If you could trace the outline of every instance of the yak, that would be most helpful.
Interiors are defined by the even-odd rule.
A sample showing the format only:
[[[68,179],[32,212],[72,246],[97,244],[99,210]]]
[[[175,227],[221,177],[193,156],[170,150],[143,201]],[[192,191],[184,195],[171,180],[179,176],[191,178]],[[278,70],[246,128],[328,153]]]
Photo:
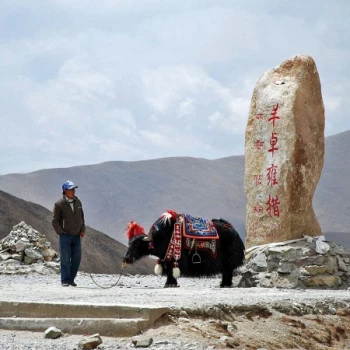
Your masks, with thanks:
[[[154,273],[168,276],[164,287],[178,287],[177,279],[180,275],[191,277],[213,276],[222,273],[220,288],[227,288],[232,287],[232,281],[234,270],[243,265],[245,257],[245,246],[239,234],[229,222],[221,218],[209,220],[182,213],[179,214],[172,210],[168,210],[159,217],[151,227],[147,235],[143,227],[132,220],[127,227],[128,249],[122,263],[130,264],[147,255],[158,257]]]

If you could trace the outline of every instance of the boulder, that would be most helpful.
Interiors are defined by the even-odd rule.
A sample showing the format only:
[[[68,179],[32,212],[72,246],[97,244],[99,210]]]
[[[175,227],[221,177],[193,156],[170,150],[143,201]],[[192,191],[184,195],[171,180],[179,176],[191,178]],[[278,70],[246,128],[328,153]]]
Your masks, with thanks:
[[[324,161],[324,110],[319,75],[314,61],[310,56],[300,55],[285,61],[278,67],[264,74],[257,83],[253,93],[245,136],[245,191],[247,198],[246,231],[246,247],[290,240],[301,238],[305,235],[312,236],[321,236],[321,229],[313,209],[312,202],[313,196],[320,177]]]
[[[104,343],[103,342],[99,334],[97,333],[95,334],[90,336],[83,339],[79,342],[78,347],[80,349],[88,350],[97,348],[100,344]]]
[[[63,334],[63,332],[59,329],[53,326],[52,326],[47,329],[46,329],[44,333],[45,337],[45,338],[50,339],[56,339],[62,336]]]
[[[246,260],[244,266],[238,269],[237,275],[234,279],[234,285],[238,287],[253,287],[303,289],[350,289],[350,251],[332,242],[321,240],[329,247],[326,251],[319,253],[317,250],[317,243],[320,238],[316,237],[304,237],[306,238],[278,243],[272,243],[264,245],[251,247],[246,250]]]

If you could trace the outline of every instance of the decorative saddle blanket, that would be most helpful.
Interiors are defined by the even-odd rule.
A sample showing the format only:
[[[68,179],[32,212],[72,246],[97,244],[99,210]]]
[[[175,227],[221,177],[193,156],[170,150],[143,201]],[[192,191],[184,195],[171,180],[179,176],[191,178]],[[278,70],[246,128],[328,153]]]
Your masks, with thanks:
[[[199,217],[194,217],[183,213],[179,215],[179,219],[175,224],[173,233],[164,260],[169,262],[172,258],[177,262],[181,257],[181,246],[188,250],[193,251],[194,255],[200,258],[198,251],[206,251],[210,253],[214,259],[217,257],[217,244],[219,236],[215,227],[211,220],[206,219]],[[197,263],[201,261],[200,259]]]
[[[217,231],[211,220],[199,217],[194,217],[190,215],[182,213],[184,221],[183,232],[183,236],[187,238],[202,240],[214,240],[219,238]]]

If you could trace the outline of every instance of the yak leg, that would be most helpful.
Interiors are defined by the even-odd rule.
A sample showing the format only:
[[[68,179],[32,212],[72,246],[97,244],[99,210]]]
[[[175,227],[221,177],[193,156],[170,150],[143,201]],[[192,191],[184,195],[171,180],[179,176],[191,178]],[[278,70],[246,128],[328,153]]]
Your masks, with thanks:
[[[164,288],[168,288],[177,287],[177,281],[174,277],[172,272],[172,268],[169,268],[167,272],[167,278],[166,282],[164,286]]]
[[[232,271],[223,271],[222,276],[222,280],[220,286],[220,288],[231,288],[232,286],[232,281],[233,275]]]

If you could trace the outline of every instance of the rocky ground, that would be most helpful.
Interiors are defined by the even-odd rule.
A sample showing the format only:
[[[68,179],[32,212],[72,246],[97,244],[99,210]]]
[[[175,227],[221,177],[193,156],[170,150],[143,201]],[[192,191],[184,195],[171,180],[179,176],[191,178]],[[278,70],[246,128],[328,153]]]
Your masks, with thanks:
[[[200,349],[293,349],[319,350],[328,349],[350,349],[350,316],[350,278],[350,252],[335,244],[311,237],[282,243],[262,246],[246,251],[246,263],[234,279],[235,288],[219,289],[220,277],[195,279],[180,277],[180,288],[163,288],[165,278],[148,275],[137,276],[129,275],[92,275],[80,273],[77,279],[78,287],[62,287],[59,281],[57,255],[50,247],[50,243],[36,231],[21,222],[2,243],[0,254],[0,301],[29,301],[62,303],[115,304],[139,306],[164,306],[171,309],[169,314],[158,320],[154,326],[136,337],[120,338],[101,337],[103,342],[97,349],[126,349],[136,347],[138,340],[143,342],[144,347],[161,350]],[[0,349],[12,350],[77,349],[80,341],[89,335],[66,334],[56,339],[46,339],[43,332],[31,332],[2,330],[0,321]]]
[[[227,348],[240,349],[333,349],[350,349],[350,341],[347,336],[350,329],[349,311],[345,309],[337,309],[337,315],[314,315],[292,316],[277,312],[269,312],[262,309],[246,311],[242,313],[234,313],[230,315],[230,321],[209,317],[199,317],[184,315],[179,317],[171,316],[167,320],[163,319],[156,324],[154,328],[148,330],[141,336],[153,340],[148,349],[179,349],[223,349]],[[15,350],[36,350],[57,349],[61,350],[78,349],[78,344],[84,337],[80,335],[66,334],[62,337],[57,339],[44,339],[44,333],[0,330],[0,343],[1,349]],[[134,348],[133,338],[121,338],[101,337],[103,342],[97,349],[123,349]]]
[[[170,321],[163,320],[162,324],[158,323],[155,328],[146,331],[143,336],[153,338],[153,343],[147,348],[152,349],[225,349],[229,348],[240,349],[350,349],[350,342],[346,335],[350,329],[349,318],[346,311],[342,310],[339,316],[288,316],[278,313],[270,315],[255,313],[251,319],[249,315],[233,315],[235,321],[231,322],[208,318],[184,317],[174,318]],[[67,334],[57,340],[45,339],[42,333],[15,331],[1,331],[0,339],[1,349],[24,349],[28,350],[55,349],[65,350],[70,349],[78,349],[78,343],[82,340],[83,336]],[[102,337],[103,342],[97,349],[126,349],[135,347],[131,338],[118,338]]]
[[[171,307],[171,313],[160,320],[152,327],[139,336],[152,341],[148,349],[224,349],[228,348],[239,349],[350,349],[350,340],[347,335],[350,330],[350,292],[329,290],[285,290],[273,288],[241,288],[223,289],[217,288],[220,278],[197,279],[179,278],[180,287],[172,289],[161,288],[165,279],[154,276],[123,276],[116,287],[103,289],[96,286],[88,274],[80,274],[76,280],[79,284],[77,288],[70,287],[66,288],[59,286],[58,275],[0,275],[0,283],[2,290],[2,301],[11,297],[16,300],[24,290],[27,299],[36,300],[46,299],[50,296],[64,300],[75,300],[79,294],[82,298],[91,298],[92,302],[105,302],[112,299],[122,303],[131,303],[149,305],[159,304]],[[0,348],[21,350],[78,349],[78,344],[85,336],[68,334],[56,339],[45,339],[44,333],[0,330]],[[101,336],[103,342],[97,349],[123,349],[134,348],[133,338],[113,338]],[[96,275],[96,281],[103,286],[107,287],[117,280],[118,276]]]

